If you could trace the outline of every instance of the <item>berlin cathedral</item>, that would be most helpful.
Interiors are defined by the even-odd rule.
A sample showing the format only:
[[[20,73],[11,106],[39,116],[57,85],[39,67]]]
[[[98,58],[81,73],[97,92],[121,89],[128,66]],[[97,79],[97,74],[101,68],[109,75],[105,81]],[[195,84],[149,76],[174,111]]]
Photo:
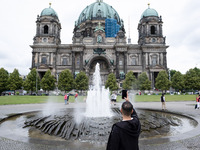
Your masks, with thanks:
[[[126,73],[132,71],[136,78],[143,72],[146,72],[152,84],[153,89],[155,84],[155,79],[160,71],[167,70],[166,50],[168,47],[165,42],[165,39],[162,28],[163,23],[162,18],[155,9],[150,8],[150,6],[142,13],[138,25],[138,44],[131,44],[130,39],[127,40],[123,21],[115,9],[101,0],[98,0],[91,4],[84,9],[75,23],[72,40],[72,44],[61,44],[60,34],[61,30],[61,24],[57,12],[50,6],[42,10],[41,14],[37,16],[36,25],[36,35],[34,36],[33,43],[31,46],[32,50],[32,64],[31,69],[35,67],[39,75],[42,78],[47,70],[51,70],[51,73],[57,77],[59,76],[59,73],[66,69],[70,70],[75,78],[80,71],[84,71],[88,76],[91,85],[91,83],[96,63],[100,63],[100,72],[102,80],[104,84],[109,74],[114,73],[119,84],[124,80]]]

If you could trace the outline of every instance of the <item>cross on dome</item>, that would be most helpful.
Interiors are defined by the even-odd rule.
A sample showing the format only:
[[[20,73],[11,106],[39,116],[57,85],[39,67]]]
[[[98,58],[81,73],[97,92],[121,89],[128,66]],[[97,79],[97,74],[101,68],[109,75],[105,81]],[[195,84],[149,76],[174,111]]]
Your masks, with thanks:
[[[150,3],[148,3],[148,8],[150,8]]]

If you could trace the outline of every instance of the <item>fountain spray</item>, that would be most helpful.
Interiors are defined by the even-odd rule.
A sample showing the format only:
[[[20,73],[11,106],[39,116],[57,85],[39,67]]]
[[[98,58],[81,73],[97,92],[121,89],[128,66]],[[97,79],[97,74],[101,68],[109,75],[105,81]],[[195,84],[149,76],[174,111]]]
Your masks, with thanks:
[[[111,117],[112,115],[111,109],[110,106],[109,89],[105,89],[101,82],[100,70],[99,63],[97,63],[95,69],[95,71],[93,75],[93,84],[91,88],[89,89],[86,101],[86,111],[85,116],[88,117]]]

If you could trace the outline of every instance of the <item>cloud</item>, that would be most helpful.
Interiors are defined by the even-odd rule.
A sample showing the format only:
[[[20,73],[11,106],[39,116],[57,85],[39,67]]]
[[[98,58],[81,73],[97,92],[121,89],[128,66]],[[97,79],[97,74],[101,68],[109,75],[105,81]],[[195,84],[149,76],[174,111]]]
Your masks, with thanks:
[[[146,0],[142,1],[138,0],[114,0],[102,0],[113,7],[124,21],[127,38],[129,35],[129,30],[128,21],[130,17],[130,35],[132,39],[132,43],[137,44],[138,38],[138,32],[137,27],[142,13],[149,7],[147,5],[150,1],[150,7],[156,9],[159,15],[162,15],[163,22],[163,35],[166,36],[166,44],[170,46],[167,50],[167,60],[169,69],[175,69],[184,73],[191,68],[200,66],[200,62],[198,56],[200,52],[200,26],[199,28],[200,20],[200,12],[199,8],[200,4],[200,0],[186,0],[178,1],[170,0],[166,1],[154,0]],[[21,74],[28,74],[32,59],[32,50],[29,45],[33,44],[33,38],[36,33],[36,19],[43,9],[49,7],[49,0],[26,0],[14,1],[2,0],[0,7],[1,28],[0,29],[0,67],[3,67],[11,73],[16,67]],[[74,24],[83,9],[88,5],[95,2],[97,0],[89,0],[85,1],[79,0],[70,1],[62,0],[52,0],[52,7],[57,13],[62,26],[61,37],[62,44],[71,44],[72,40]]]

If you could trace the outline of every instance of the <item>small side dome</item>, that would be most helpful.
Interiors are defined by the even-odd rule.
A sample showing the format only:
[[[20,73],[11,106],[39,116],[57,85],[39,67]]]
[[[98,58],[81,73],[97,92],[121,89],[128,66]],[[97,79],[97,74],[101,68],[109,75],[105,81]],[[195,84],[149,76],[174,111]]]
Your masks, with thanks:
[[[40,16],[51,16],[59,18],[58,17],[58,16],[54,9],[52,8],[51,7],[51,2],[49,5],[49,8],[47,8],[43,9]]]
[[[150,8],[150,4],[148,4],[148,8],[145,10],[141,16],[141,19],[145,17],[156,16],[154,17],[159,17],[158,12],[154,9]]]

